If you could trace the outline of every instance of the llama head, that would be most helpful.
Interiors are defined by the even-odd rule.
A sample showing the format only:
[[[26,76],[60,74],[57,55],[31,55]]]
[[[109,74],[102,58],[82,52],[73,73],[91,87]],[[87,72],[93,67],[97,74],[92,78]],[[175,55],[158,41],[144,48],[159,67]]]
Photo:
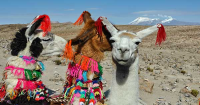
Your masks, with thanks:
[[[109,32],[101,25],[101,21],[95,21],[91,18],[91,14],[88,12],[86,11],[85,10],[74,24],[75,25],[79,25],[83,23],[84,21],[84,26],[81,30],[77,37],[73,39],[72,40],[72,45],[78,45],[77,50],[76,48],[76,53],[77,55],[75,59],[78,62],[81,56],[78,55],[79,53],[86,56],[90,57],[99,62],[99,61],[103,59],[104,53],[104,51],[111,51],[111,45],[109,41],[109,39],[111,36]],[[101,31],[98,31],[99,28],[101,28]]]
[[[112,56],[114,61],[121,65],[123,65],[127,66],[132,64],[137,56],[138,56],[138,46],[142,39],[143,38],[149,35],[158,29],[156,28],[163,26],[160,24],[156,25],[138,32],[137,33],[129,32],[125,30],[121,31],[117,30],[105,17],[101,17],[102,21],[103,24],[106,25],[107,30],[111,33],[112,37],[111,36],[110,40],[112,43]],[[163,40],[165,40],[164,38]]]
[[[11,54],[14,56],[19,56],[23,55],[36,57],[36,58],[40,55],[51,55],[60,54],[66,43],[66,42],[64,39],[49,32],[51,30],[51,26],[50,19],[48,15],[40,15],[36,17],[28,26],[21,29],[17,32],[16,31],[15,37],[11,43]]]
[[[123,65],[129,65],[134,61],[137,56],[138,50],[138,46],[141,41],[141,39],[140,38],[136,36],[136,34],[131,32],[125,31],[121,31],[117,32],[114,36],[113,35],[110,39],[112,43],[112,54],[113,60],[117,62],[118,64]]]

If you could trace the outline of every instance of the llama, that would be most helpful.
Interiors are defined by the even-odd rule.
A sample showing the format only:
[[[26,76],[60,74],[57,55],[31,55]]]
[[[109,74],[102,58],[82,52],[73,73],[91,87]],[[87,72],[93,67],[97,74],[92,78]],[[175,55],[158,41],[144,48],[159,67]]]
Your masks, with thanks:
[[[71,61],[68,66],[66,82],[66,85],[64,86],[64,90],[63,92],[64,98],[69,98],[69,100],[68,104],[79,105],[83,105],[87,103],[87,104],[92,105],[99,103],[104,103],[102,89],[103,89],[101,80],[102,78],[102,68],[99,62],[103,59],[104,55],[104,51],[111,51],[111,46],[109,40],[111,36],[107,30],[103,27],[101,21],[97,20],[96,22],[91,18],[91,14],[89,12],[85,11],[84,11],[79,18],[74,24],[79,25],[83,22],[85,23],[84,26],[76,38],[70,40],[66,45],[66,47],[65,52],[63,56],[70,60],[72,60]],[[75,53],[71,50],[71,45],[75,46]],[[57,103],[61,103],[58,98],[57,99]],[[56,105],[56,102],[54,102],[55,104]]]
[[[138,50],[138,46],[142,39],[157,30],[157,26],[159,29],[156,44],[160,45],[162,41],[164,41],[166,36],[163,25],[159,24],[143,30],[136,33],[129,32],[125,30],[121,31],[117,30],[105,17],[101,17],[102,21],[103,24],[106,25],[107,30],[111,33],[112,37],[110,39],[112,42],[112,58],[114,63],[111,88],[109,97],[110,101],[110,105],[137,105],[139,104],[138,100],[139,96],[139,92],[138,73],[138,67],[139,59]]]
[[[16,32],[15,37],[11,43],[11,54],[12,56],[8,59],[6,67],[5,67],[3,80],[4,84],[1,89],[0,94],[0,103],[1,105],[1,101],[3,105],[10,104],[17,105],[41,105],[45,102],[45,98],[48,97],[48,92],[45,86],[39,78],[41,77],[42,72],[44,69],[44,65],[39,61],[36,59],[41,55],[48,56],[62,53],[64,46],[62,46],[66,44],[66,41],[62,38],[51,33],[49,33],[51,30],[51,24],[50,19],[48,15],[39,15],[26,27],[23,28]]]

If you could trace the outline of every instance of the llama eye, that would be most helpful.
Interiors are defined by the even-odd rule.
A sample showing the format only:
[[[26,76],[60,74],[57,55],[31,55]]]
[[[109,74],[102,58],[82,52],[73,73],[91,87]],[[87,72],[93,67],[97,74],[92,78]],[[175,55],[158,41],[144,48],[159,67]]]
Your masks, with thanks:
[[[136,45],[139,45],[140,42],[135,42]]]
[[[110,42],[110,43],[114,43],[116,41],[111,39]]]
[[[42,41],[51,41],[50,37],[49,39],[42,39]]]

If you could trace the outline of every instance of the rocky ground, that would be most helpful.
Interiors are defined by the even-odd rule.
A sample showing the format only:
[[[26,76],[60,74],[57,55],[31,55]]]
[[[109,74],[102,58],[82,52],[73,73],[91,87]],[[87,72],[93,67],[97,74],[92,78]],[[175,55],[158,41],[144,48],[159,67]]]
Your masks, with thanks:
[[[140,70],[139,74],[141,87],[140,88],[140,95],[141,99],[149,105],[197,105],[200,95],[194,96],[195,90],[200,91],[200,53],[200,26],[166,26],[167,40],[160,46],[155,46],[156,32],[146,38],[144,38],[143,42],[139,46],[140,64]],[[40,57],[39,59],[43,61],[46,66],[42,79],[47,87],[54,92],[58,93],[62,92],[62,88],[65,78],[65,74],[67,67],[65,63],[62,63],[62,59],[57,56],[52,57]],[[13,37],[15,32],[20,28],[27,25],[1,25],[0,28],[0,74],[1,74],[6,64],[6,59],[10,56],[9,49],[9,43]],[[78,33],[82,26],[73,26],[70,24],[52,24],[52,33],[54,33],[65,38],[67,40],[75,37]],[[112,73],[112,69],[111,52],[106,52],[104,60],[101,62],[104,68],[104,72],[103,76],[105,84],[104,91],[107,91],[110,87],[111,77]],[[149,26],[137,26],[125,25],[115,26],[120,29],[124,29],[137,32],[138,31],[148,27]],[[59,63],[57,62],[61,60],[61,64],[57,65],[55,62]],[[2,74],[0,77],[2,79]]]

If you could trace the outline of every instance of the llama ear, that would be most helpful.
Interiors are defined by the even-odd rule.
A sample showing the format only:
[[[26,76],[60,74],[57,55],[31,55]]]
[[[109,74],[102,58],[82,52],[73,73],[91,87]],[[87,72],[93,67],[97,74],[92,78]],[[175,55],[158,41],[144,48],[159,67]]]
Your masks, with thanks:
[[[33,33],[39,28],[43,31],[43,36],[44,36],[49,32],[51,31],[51,23],[50,19],[48,15],[44,14],[45,15],[39,15],[33,20],[34,21],[30,23],[27,27],[28,27],[26,32],[26,36],[28,37],[32,37]]]
[[[162,24],[159,24],[155,25],[146,29],[143,30],[136,33],[137,36],[142,39],[143,38],[149,35],[155,31],[159,30],[158,31],[157,34],[156,43],[154,44],[158,45],[156,44],[160,45],[164,40],[165,42],[166,37],[166,33],[163,25]]]
[[[91,15],[88,11],[83,11],[83,12],[76,21],[73,25],[80,25],[84,22],[85,23],[89,21],[87,20],[92,20]]]
[[[100,18],[102,21],[103,25],[105,25],[107,30],[111,33],[112,36],[116,35],[118,31],[107,19],[106,17],[100,17]]]
[[[41,25],[42,19],[39,19],[35,22],[29,27],[28,28],[26,32],[26,35],[31,36],[39,27]]]
[[[143,38],[158,30],[157,25],[153,25],[155,26],[150,27],[136,33],[137,36],[142,39]]]

